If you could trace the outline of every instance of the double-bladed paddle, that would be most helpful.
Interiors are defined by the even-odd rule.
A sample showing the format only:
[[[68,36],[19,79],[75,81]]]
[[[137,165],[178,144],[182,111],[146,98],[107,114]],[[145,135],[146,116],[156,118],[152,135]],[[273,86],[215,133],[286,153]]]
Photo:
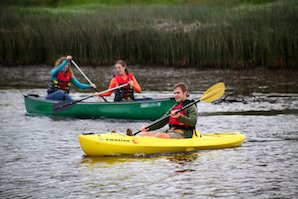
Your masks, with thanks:
[[[99,92],[95,95],[95,94],[88,96],[78,100],[70,101],[69,100],[60,102],[53,104],[52,109],[53,112],[56,113],[63,111],[64,111],[64,110],[69,108],[77,103],[90,98],[101,94],[115,90],[123,87],[128,85],[130,83],[125,83],[127,84],[120,85],[116,87]]]
[[[177,109],[177,112],[179,112],[201,101],[206,102],[212,102],[220,98],[224,94],[225,90],[225,84],[221,82],[212,86],[204,92],[203,96],[199,99],[192,102],[186,105],[180,109]],[[170,117],[170,114],[168,114],[163,117],[155,121],[146,127],[145,128],[147,129],[157,124],[158,123],[167,119]],[[140,130],[132,135],[134,135],[134,136],[141,132]]]

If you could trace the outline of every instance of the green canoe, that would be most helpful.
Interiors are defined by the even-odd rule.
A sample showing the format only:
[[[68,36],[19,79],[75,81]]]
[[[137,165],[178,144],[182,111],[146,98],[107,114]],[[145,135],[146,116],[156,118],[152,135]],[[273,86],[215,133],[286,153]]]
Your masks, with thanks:
[[[114,102],[81,102],[76,104],[61,112],[54,113],[52,109],[54,103],[57,103],[57,101],[47,100],[43,97],[39,97],[38,95],[24,95],[24,99],[27,112],[34,115],[42,115],[67,117],[84,118],[109,118],[122,119],[145,120],[155,120],[163,116],[175,103],[175,99],[173,98],[152,99],[148,98],[140,99],[132,101]]]

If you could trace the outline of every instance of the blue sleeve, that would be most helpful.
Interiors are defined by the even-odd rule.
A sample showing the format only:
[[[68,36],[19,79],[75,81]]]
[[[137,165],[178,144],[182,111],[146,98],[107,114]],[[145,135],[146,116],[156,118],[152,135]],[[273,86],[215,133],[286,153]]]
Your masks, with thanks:
[[[80,82],[74,77],[73,76],[71,80],[73,84],[77,87],[81,89],[88,89],[93,87],[89,84],[85,84]]]
[[[67,59],[63,61],[60,65],[55,68],[51,70],[50,75],[51,73],[51,80],[55,80],[58,73],[63,70],[65,66],[69,63],[69,59],[68,61]]]

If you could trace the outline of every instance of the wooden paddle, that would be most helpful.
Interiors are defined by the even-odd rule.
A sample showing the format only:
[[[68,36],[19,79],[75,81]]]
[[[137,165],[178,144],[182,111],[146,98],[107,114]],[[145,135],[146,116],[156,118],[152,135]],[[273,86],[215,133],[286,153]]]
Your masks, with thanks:
[[[91,82],[91,81],[84,73],[76,63],[74,60],[71,60],[72,64],[79,70],[79,72],[83,75],[90,85],[94,84]],[[102,96],[101,96],[104,101],[107,102],[107,100]],[[96,91],[98,92],[100,91],[95,88],[92,88]]]
[[[177,109],[178,113],[179,112],[201,101],[206,102],[212,102],[220,98],[224,94],[225,90],[225,84],[221,82],[212,86],[204,92],[203,96],[199,99],[195,101],[188,104],[180,109]],[[144,128],[146,128],[147,129],[157,124],[158,123],[167,119],[169,119],[170,115],[171,114],[168,114],[163,117],[155,121],[151,124]],[[141,132],[140,130],[132,135],[134,135],[134,136]]]
[[[69,100],[60,102],[53,104],[52,109],[53,112],[56,113],[63,111],[64,111],[64,110],[69,108],[77,103],[90,98],[101,94],[115,90],[123,87],[128,85],[130,83],[125,83],[127,84],[120,85],[116,87],[102,91],[96,94],[91,95],[78,100],[70,101]]]

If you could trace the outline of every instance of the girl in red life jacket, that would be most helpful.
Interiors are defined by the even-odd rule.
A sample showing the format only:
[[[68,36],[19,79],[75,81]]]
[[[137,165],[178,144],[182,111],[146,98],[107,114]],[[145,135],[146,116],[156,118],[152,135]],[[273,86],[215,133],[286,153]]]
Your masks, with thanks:
[[[114,101],[130,100],[134,100],[134,91],[138,92],[139,93],[141,92],[141,88],[139,84],[133,74],[129,72],[127,66],[125,62],[121,60],[118,60],[115,65],[115,70],[116,68],[117,73],[112,79],[111,81],[108,89],[111,89],[120,85],[122,85],[128,83],[130,84],[126,86],[119,89],[115,90],[115,96]],[[107,92],[100,95],[98,96],[109,96],[114,92],[112,91],[108,92]]]
[[[51,81],[48,87],[46,99],[57,100],[72,100],[72,99],[69,95],[70,88],[72,83],[79,88],[84,89],[92,88],[96,88],[95,84],[90,85],[88,84],[84,84],[78,81],[74,75],[70,67],[70,61],[73,57],[69,55],[66,57],[60,57],[55,63],[55,67],[51,71]]]
[[[174,86],[174,96],[177,103],[169,110],[167,114],[171,113],[170,114],[170,118],[167,120],[163,120],[148,129],[144,127],[141,128],[142,134],[141,132],[140,136],[153,136],[161,138],[191,138],[195,129],[198,114],[197,113],[197,109],[195,105],[189,107],[181,112],[177,112],[177,109],[179,109],[192,101],[187,99],[188,93],[188,89],[186,83],[179,83]],[[167,124],[169,124],[169,129],[165,132],[159,132],[157,133],[149,132],[163,127]]]

